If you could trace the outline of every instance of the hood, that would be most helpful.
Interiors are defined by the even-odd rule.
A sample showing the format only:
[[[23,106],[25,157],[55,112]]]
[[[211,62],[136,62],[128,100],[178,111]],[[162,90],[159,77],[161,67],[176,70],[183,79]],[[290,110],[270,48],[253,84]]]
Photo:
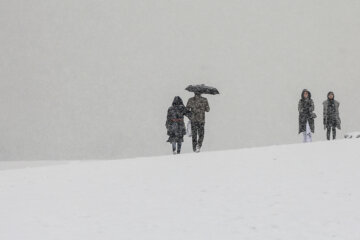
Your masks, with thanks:
[[[335,100],[335,96],[334,92],[330,91],[327,95],[327,99],[330,100],[329,98],[329,94],[330,96],[331,94],[334,96],[333,100]]]
[[[309,96],[309,99],[311,99],[311,92],[309,90],[305,89],[302,91],[301,98],[302,99],[304,99],[304,93],[307,92],[308,92]]]
[[[176,96],[173,101],[172,105],[175,106],[179,106],[184,105],[182,99],[178,96]]]

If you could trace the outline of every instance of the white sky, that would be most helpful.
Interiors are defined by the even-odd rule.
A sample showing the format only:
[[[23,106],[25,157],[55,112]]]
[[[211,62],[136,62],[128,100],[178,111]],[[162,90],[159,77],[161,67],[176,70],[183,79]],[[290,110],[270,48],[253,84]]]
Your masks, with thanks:
[[[220,96],[208,96],[211,111],[207,116],[204,150],[215,150],[299,142],[297,104],[302,88],[310,88],[315,101],[317,115],[315,140],[325,140],[325,134],[322,127],[322,102],[329,90],[333,90],[341,104],[340,108],[344,131],[359,130],[360,111],[359,107],[360,65],[360,2],[353,0],[340,1],[330,0],[215,1],[205,0],[121,0],[94,1],[46,0],[19,1],[1,0],[0,5],[0,106],[2,112],[0,119],[0,159],[103,159],[168,154],[170,150],[164,125],[167,110],[176,94],[181,96],[185,103],[191,95],[183,90],[188,84],[204,83],[219,88]],[[190,151],[191,141],[186,137],[184,152]]]

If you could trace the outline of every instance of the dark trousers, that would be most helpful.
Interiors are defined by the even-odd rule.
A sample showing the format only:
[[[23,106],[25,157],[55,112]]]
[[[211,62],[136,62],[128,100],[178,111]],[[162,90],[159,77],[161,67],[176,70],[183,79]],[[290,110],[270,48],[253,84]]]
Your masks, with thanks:
[[[173,152],[176,151],[177,151],[178,155],[181,151],[182,142],[172,142],[172,148]],[[177,146],[177,150],[176,148]]]
[[[331,129],[333,133],[333,139],[336,139],[336,127],[331,126],[327,126],[327,140],[330,140],[331,138],[330,134],[331,136]]]
[[[196,147],[198,146],[201,147],[204,139],[204,135],[205,131],[204,129],[205,123],[193,122],[191,122],[192,136],[192,140],[193,150],[196,151]]]

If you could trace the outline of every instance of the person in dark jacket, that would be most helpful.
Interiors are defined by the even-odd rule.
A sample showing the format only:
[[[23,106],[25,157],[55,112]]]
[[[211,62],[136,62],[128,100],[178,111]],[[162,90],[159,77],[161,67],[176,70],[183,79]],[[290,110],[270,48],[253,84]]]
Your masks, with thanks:
[[[314,133],[315,129],[314,118],[315,120],[316,116],[314,112],[315,108],[314,103],[311,97],[311,92],[306,89],[304,89],[301,94],[301,98],[298,105],[299,117],[299,133],[303,133],[304,135],[304,142],[311,142],[312,138],[311,133]]]
[[[184,120],[184,116],[190,117],[190,113],[184,105],[182,99],[178,96],[176,96],[173,101],[172,105],[168,110],[166,123],[167,133],[169,137],[168,142],[170,142],[172,145],[173,154],[180,154],[183,140],[183,136],[186,134],[186,130]]]
[[[205,130],[205,112],[209,112],[211,110],[210,109],[207,98],[202,97],[200,93],[195,93],[195,96],[189,99],[186,106],[189,111],[191,111],[192,117],[191,115],[190,121],[191,119],[192,140],[193,150],[195,152],[200,152],[203,143]]]
[[[339,115],[339,108],[340,104],[339,102],[335,100],[335,96],[333,92],[329,92],[327,96],[327,100],[323,102],[323,121],[324,127],[327,131],[327,140],[331,139],[330,134],[331,136],[331,130],[333,134],[333,139],[336,139],[336,128],[341,129],[341,121]]]

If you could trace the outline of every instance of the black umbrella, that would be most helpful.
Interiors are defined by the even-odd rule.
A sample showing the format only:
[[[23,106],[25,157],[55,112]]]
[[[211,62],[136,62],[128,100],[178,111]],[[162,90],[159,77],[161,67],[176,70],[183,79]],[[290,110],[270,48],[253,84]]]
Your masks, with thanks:
[[[203,84],[199,85],[190,85],[184,90],[187,90],[191,92],[203,94],[210,94],[214,95],[219,94],[219,92],[216,88],[207,86]]]

